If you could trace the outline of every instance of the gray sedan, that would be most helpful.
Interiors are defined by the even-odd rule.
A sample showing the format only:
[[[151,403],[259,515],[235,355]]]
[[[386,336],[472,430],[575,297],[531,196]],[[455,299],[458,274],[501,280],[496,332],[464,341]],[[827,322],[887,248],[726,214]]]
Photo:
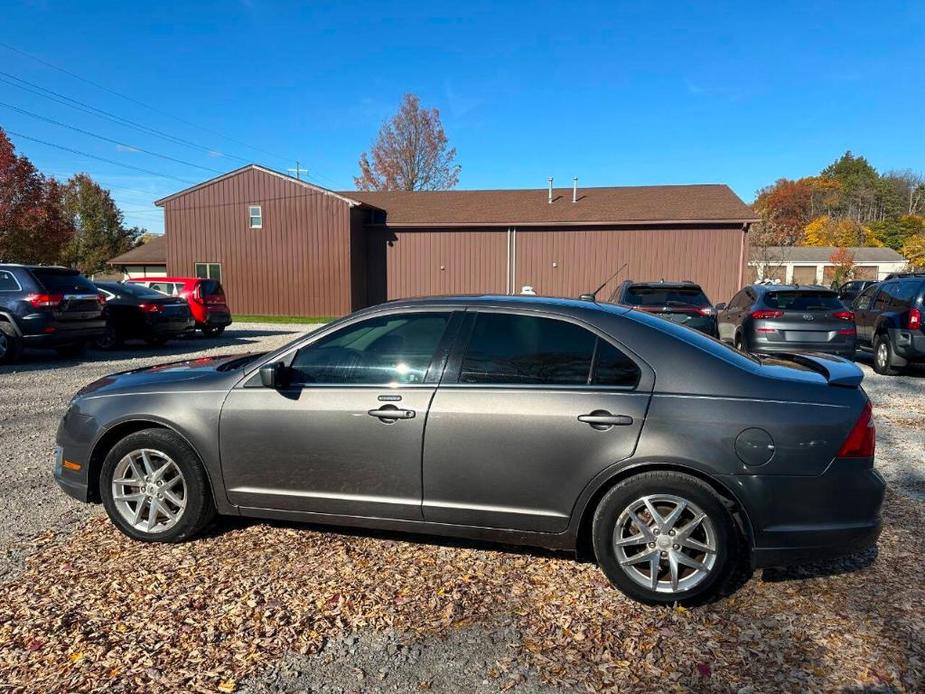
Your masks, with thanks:
[[[55,476],[66,492],[83,501],[102,502],[116,527],[139,541],[179,542],[197,535],[217,513],[425,533],[591,552],[612,583],[633,598],[650,603],[696,602],[721,591],[739,561],[761,566],[787,564],[860,550],[877,541],[885,483],[874,468],[874,427],[858,367],[838,357],[783,354],[760,362],[711,338],[628,307],[533,297],[447,297],[393,302],[352,314],[269,354],[195,360],[116,374],[93,383],[75,395],[58,430]]]

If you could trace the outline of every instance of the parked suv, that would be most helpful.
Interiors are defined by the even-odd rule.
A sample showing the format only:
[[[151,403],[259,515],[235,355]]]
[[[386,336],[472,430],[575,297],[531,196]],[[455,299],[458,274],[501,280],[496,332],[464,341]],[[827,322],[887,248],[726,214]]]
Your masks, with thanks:
[[[736,294],[728,304],[717,304],[719,337],[742,351],[762,353],[803,352],[819,352],[836,354],[848,358],[854,358],[857,335],[854,314],[844,306],[835,292],[820,286],[806,285],[765,285],[757,284],[746,287]]]
[[[93,284],[77,271],[61,267],[0,264],[0,363],[14,362],[24,347],[54,347],[64,356],[78,353],[90,341],[94,340],[104,332],[105,324],[102,314],[102,300]]]
[[[712,304],[700,286],[690,281],[674,282],[635,282],[628,280],[621,285],[615,297],[617,303],[655,314],[672,322],[695,329],[714,337],[717,335],[716,318]]]
[[[923,296],[925,292],[925,273],[894,274],[891,279],[865,289],[855,300],[852,306],[856,316],[859,349],[874,352],[873,368],[879,374],[896,375],[910,362],[925,361],[925,331],[923,327]]]
[[[220,282],[212,279],[167,277],[161,278],[142,277],[128,280],[128,282],[140,284],[169,295],[182,297],[187,301],[196,324],[196,328],[201,330],[205,336],[219,336],[232,321],[232,317],[227,305],[223,288]]]

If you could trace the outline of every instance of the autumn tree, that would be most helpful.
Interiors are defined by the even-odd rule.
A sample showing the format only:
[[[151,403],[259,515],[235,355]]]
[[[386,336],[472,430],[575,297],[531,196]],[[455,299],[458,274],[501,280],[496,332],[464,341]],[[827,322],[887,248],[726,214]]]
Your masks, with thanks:
[[[412,94],[406,94],[397,113],[381,127],[370,155],[363,151],[359,161],[360,175],[353,179],[358,190],[399,190],[410,191],[451,189],[457,185],[461,167],[455,163],[456,148],[448,148],[448,141],[437,109],[422,109],[419,98]]]
[[[813,220],[806,226],[802,244],[806,246],[867,246],[878,247],[883,245],[869,228],[849,218],[835,218],[828,215],[823,215]]]
[[[62,257],[66,263],[81,270],[85,274],[91,275],[104,270],[109,259],[134,247],[136,239],[144,230],[136,228],[124,228],[122,214],[109,193],[85,173],[74,175],[67,183],[63,200],[63,208],[74,228],[75,232]]]
[[[925,216],[919,215],[904,215],[898,218],[887,219],[869,224],[868,227],[880,243],[899,252],[908,239],[918,234],[925,233]]]
[[[839,247],[834,250],[829,258],[830,262],[833,267],[832,282],[833,287],[839,286],[848,280],[853,278],[855,269],[854,255],[844,247]]]
[[[904,243],[901,250],[902,255],[906,258],[910,269],[925,270],[925,232],[909,237]]]
[[[50,264],[58,261],[62,249],[74,232],[61,210],[62,188],[54,179],[46,179],[26,157],[17,155],[13,146],[4,131],[0,128],[0,261]]]

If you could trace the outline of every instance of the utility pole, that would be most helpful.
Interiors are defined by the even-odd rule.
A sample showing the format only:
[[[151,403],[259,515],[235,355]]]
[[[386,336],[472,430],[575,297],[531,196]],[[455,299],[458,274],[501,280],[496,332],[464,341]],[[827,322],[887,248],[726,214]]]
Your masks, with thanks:
[[[288,168],[287,171],[295,173],[296,180],[301,180],[301,173],[305,173],[307,175],[308,171],[307,169],[300,167],[300,162],[296,161],[296,168]]]

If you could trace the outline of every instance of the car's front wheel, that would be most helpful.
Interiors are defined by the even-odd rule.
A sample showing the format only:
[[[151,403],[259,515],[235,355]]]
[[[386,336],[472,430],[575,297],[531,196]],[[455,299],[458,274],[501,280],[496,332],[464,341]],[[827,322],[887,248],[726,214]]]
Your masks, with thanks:
[[[148,429],[128,435],[110,450],[101,469],[100,490],[104,506],[110,518],[121,531],[134,539],[151,542],[181,542],[199,533],[211,520],[215,513],[209,484],[204,468],[192,448],[174,432],[163,429]]]
[[[728,579],[737,560],[740,538],[732,517],[715,491],[700,479],[672,471],[658,471],[638,474],[618,484],[603,497],[595,512],[592,529],[594,550],[598,563],[613,585],[632,598],[647,604],[696,603],[717,593]]]

